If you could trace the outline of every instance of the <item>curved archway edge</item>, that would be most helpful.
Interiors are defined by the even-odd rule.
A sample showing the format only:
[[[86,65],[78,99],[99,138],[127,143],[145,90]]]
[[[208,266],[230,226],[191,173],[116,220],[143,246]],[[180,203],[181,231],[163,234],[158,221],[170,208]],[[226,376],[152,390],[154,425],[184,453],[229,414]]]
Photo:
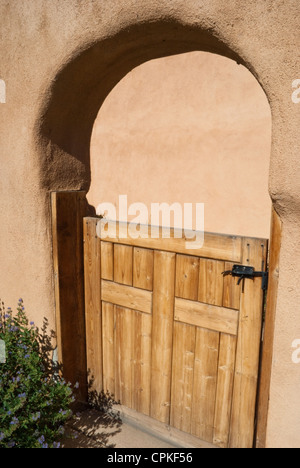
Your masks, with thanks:
[[[90,168],[89,151],[92,128],[99,109],[109,93],[118,82],[135,67],[147,61],[157,58],[198,50],[206,51],[226,56],[240,63],[244,62],[237,54],[215,36],[208,32],[200,29],[183,26],[175,22],[168,21],[146,24],[121,31],[114,36],[92,45],[68,62],[56,76],[50,89],[46,94],[51,97],[44,103],[37,121],[37,136],[42,152],[41,181],[44,187],[49,190],[64,189],[88,189],[90,182]]]

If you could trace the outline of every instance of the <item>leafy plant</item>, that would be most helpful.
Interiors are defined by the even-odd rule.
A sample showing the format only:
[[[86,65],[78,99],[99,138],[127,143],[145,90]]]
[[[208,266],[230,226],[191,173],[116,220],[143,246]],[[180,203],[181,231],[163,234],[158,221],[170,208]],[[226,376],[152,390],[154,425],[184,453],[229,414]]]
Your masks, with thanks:
[[[15,316],[10,308],[5,311],[4,304],[0,305],[0,339],[5,342],[6,361],[0,364],[0,448],[60,448],[59,440],[64,432],[64,424],[71,417],[72,413],[70,406],[74,399],[71,385],[65,382],[51,358],[49,346],[45,350],[45,336],[40,335],[33,322],[28,323],[22,299],[20,298]]]

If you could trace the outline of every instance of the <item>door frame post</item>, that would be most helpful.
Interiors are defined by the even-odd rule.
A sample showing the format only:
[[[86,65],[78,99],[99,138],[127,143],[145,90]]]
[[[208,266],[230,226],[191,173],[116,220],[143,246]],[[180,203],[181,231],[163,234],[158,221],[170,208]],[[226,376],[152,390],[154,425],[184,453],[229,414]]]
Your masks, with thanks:
[[[86,192],[82,191],[51,192],[52,234],[53,262],[54,270],[56,321],[56,331],[58,358],[63,367],[63,377],[73,385],[80,384],[75,396],[81,402],[87,402],[87,374],[85,336],[86,336],[85,327],[84,281],[83,260],[83,219],[86,214],[87,209]]]
[[[272,210],[270,243],[269,274],[266,312],[264,326],[262,353],[258,394],[257,409],[257,418],[256,435],[254,443],[255,448],[266,448],[267,424],[268,419],[269,401],[273,353],[276,307],[279,276],[279,264],[281,243],[282,227],[282,223],[278,215],[273,206]]]

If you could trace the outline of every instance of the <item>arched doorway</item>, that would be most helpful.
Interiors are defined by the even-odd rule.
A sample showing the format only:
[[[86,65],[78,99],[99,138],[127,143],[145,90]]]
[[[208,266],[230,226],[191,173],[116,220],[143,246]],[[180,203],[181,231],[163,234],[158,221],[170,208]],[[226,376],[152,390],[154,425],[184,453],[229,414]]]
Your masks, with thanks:
[[[42,117],[41,142],[45,151],[42,172],[43,183],[51,190],[88,188],[90,179],[89,143],[93,124],[99,107],[115,84],[129,71],[138,65],[152,58],[193,50],[204,49],[219,53],[241,60],[216,39],[205,32],[197,32],[181,28],[185,41],[174,41],[172,37],[174,30],[178,32],[178,25],[168,24],[149,25],[149,36],[145,37],[138,28],[127,31],[125,35],[127,40],[123,41],[124,33],[112,41],[115,46],[112,53],[107,56],[104,52],[110,44],[110,40],[87,49],[62,70],[53,86],[51,97],[44,109]],[[157,44],[157,33],[163,33],[163,44]],[[83,89],[91,89],[90,95],[83,94]]]

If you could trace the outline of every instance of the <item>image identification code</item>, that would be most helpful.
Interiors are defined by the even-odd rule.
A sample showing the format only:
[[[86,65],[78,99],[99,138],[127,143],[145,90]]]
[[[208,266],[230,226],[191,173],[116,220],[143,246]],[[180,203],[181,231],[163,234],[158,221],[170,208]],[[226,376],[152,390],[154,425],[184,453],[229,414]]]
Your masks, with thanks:
[[[171,452],[170,453],[156,452],[152,453],[151,456],[146,456],[134,454],[130,454],[123,455],[119,453],[115,452],[115,453],[108,456],[107,461],[109,463],[130,463],[134,465],[134,466],[138,466],[141,462],[145,461],[149,461],[155,463],[189,463],[193,461],[192,455],[191,453]]]

